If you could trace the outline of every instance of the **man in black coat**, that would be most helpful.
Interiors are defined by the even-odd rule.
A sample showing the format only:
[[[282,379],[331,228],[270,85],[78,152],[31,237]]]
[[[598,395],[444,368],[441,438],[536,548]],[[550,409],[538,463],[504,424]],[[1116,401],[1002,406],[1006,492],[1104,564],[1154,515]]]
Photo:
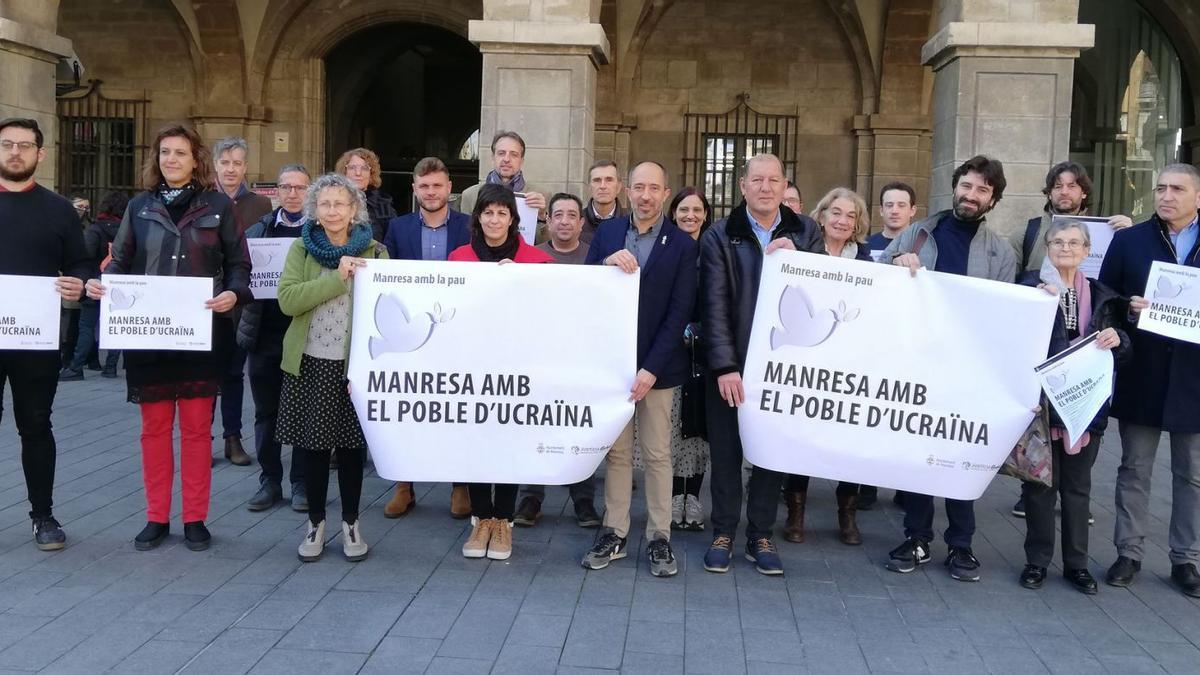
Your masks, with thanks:
[[[763,154],[748,160],[740,185],[744,200],[726,219],[716,223],[701,237],[700,292],[701,323],[709,370],[706,398],[708,434],[710,444],[713,541],[704,559],[705,570],[722,573],[729,569],[742,500],[742,450],[736,409],[745,401],[741,373],[745,361],[765,254],[781,249],[823,252],[821,231],[782,205],[786,182],[781,161],[774,155]],[[763,574],[782,575],[783,567],[771,538],[784,474],[754,466],[747,489],[747,557],[755,561],[756,569]]]

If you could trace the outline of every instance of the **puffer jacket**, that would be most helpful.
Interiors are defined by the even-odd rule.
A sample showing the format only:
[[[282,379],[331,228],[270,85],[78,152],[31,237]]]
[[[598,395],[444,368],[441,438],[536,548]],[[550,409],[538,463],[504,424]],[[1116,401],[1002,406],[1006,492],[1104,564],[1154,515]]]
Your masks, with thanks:
[[[743,201],[727,218],[717,222],[700,239],[700,272],[699,295],[701,323],[704,327],[704,341],[709,372],[714,376],[741,371],[746,357],[764,256]],[[805,222],[785,206],[780,206],[781,222],[772,233],[771,240],[785,237],[791,240],[797,250],[824,255],[824,242],[819,229]]]

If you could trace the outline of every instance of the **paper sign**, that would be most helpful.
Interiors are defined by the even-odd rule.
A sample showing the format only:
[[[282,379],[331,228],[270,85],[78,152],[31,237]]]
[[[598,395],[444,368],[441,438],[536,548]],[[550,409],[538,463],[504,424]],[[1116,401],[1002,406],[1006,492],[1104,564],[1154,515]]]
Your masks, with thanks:
[[[1096,343],[1098,333],[1094,333],[1050,358],[1035,368],[1043,390],[1066,428],[1069,447],[1079,440],[1100,409],[1112,395],[1114,362],[1111,350],[1097,348]]]
[[[210,350],[213,313],[203,305],[213,295],[213,279],[206,277],[190,277],[104,274],[100,279],[106,290],[100,305],[100,345],[102,349],[203,351]]]
[[[277,298],[278,281],[282,273],[287,254],[295,239],[282,237],[246,238],[251,264],[250,287],[253,296],[256,300]]]
[[[522,236],[529,245],[536,245],[536,234],[538,226],[538,209],[528,206],[526,202],[526,198],[524,193],[515,193],[519,216],[520,220],[519,225],[519,230]]]
[[[55,287],[55,277],[0,275],[0,293],[5,299],[3,309],[0,309],[0,350],[54,350],[59,349],[61,297]]]
[[[1111,243],[1114,231],[1109,223],[1109,219],[1104,217],[1091,217],[1060,215],[1052,216],[1052,224],[1061,221],[1072,221],[1082,224],[1087,228],[1091,242],[1090,253],[1079,265],[1079,271],[1083,272],[1087,278],[1097,279],[1103,260]]]
[[[1200,344],[1200,269],[1155,260],[1151,266],[1144,295],[1150,302],[1150,307],[1142,311],[1137,323],[1139,329],[1172,338]]]

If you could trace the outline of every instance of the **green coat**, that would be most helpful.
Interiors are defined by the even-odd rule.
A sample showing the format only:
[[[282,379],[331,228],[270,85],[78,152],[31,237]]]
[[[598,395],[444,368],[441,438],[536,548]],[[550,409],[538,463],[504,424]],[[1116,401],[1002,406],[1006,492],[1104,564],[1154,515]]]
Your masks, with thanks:
[[[350,291],[350,284],[343,282],[338,274],[321,275],[324,269],[308,252],[301,238],[297,238],[289,249],[285,265],[278,284],[278,300],[281,311],[293,318],[283,339],[282,371],[299,377],[301,360],[305,349],[313,311],[323,303]],[[361,257],[379,259],[387,259],[386,249],[376,241],[372,241]],[[347,345],[347,359],[350,342],[348,334]]]

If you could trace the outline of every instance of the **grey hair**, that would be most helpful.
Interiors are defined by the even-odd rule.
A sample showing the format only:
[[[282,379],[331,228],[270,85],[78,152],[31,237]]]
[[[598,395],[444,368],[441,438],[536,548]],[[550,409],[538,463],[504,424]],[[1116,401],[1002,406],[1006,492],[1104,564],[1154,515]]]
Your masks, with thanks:
[[[1195,186],[1200,190],[1200,170],[1191,164],[1181,163],[1173,163],[1165,166],[1159,171],[1159,175],[1170,174],[1183,174],[1191,177]]]
[[[249,153],[249,148],[246,140],[241,137],[231,136],[219,140],[214,144],[212,152],[214,163],[219,159],[221,154],[236,149],[241,149],[247,156]]]
[[[302,164],[295,163],[284,165],[279,171],[277,175],[281,177],[284,173],[295,172],[305,175],[311,182],[312,177],[308,169]]]
[[[306,192],[303,211],[307,219],[318,222],[316,210],[319,193],[325,188],[341,188],[347,192],[355,203],[357,208],[351,226],[362,224],[370,225],[370,218],[364,194],[344,175],[337,173],[326,173],[313,180]]]
[[[1059,233],[1069,229],[1076,229],[1080,230],[1085,247],[1089,249],[1091,248],[1090,232],[1087,226],[1079,221],[1058,219],[1053,221],[1043,238],[1043,243],[1049,248],[1049,243],[1053,237]]]

